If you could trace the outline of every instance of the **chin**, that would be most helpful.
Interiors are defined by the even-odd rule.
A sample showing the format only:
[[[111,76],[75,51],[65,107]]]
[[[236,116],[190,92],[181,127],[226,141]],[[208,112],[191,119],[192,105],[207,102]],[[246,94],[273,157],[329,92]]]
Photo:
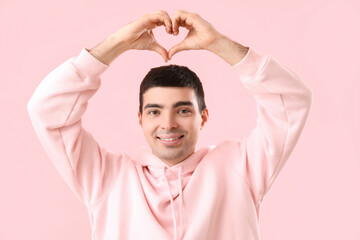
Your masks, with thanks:
[[[167,160],[165,161],[170,161],[175,162],[173,161],[181,160],[187,157],[187,153],[181,151],[183,150],[179,149],[174,150],[174,151],[168,149],[163,151],[160,150],[154,151],[159,158],[162,159]]]

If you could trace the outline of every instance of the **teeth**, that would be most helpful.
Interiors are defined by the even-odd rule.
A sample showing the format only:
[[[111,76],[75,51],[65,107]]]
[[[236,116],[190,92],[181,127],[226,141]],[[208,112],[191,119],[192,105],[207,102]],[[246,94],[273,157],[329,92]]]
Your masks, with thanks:
[[[180,137],[176,138],[171,138],[165,139],[161,138],[161,140],[167,141],[171,141],[179,139]]]

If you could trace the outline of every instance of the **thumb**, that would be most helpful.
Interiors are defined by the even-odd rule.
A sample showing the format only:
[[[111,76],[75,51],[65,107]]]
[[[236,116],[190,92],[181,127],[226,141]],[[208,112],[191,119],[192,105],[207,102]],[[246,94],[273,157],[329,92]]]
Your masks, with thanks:
[[[155,42],[150,50],[154,51],[160,54],[163,58],[166,63],[169,60],[168,55],[168,54],[167,50],[156,42]]]
[[[156,52],[160,54],[163,58],[166,63],[169,60],[168,55],[168,54],[167,50],[158,43],[155,39],[155,37],[152,31],[153,30],[150,30],[150,34],[153,36],[154,40],[154,41],[150,49],[151,50]]]
[[[174,55],[179,52],[185,50],[189,50],[186,47],[184,39],[183,41],[177,44],[170,48],[168,55],[169,59],[171,59],[173,55]]]

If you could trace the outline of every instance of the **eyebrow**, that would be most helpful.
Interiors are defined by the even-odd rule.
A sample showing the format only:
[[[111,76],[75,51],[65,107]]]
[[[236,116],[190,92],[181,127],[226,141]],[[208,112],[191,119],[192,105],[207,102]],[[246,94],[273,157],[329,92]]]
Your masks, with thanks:
[[[177,102],[171,107],[175,108],[181,106],[193,106],[193,103],[190,101],[181,101]],[[145,105],[144,110],[148,108],[158,108],[163,109],[164,107],[164,105],[157,104],[153,104],[149,103],[150,104],[146,104],[146,107]]]

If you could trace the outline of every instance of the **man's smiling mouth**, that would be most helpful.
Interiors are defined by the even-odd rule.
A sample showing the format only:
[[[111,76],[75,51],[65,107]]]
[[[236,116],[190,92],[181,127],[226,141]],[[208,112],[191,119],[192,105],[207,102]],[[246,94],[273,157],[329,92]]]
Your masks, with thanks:
[[[176,137],[156,137],[159,139],[163,141],[169,141],[169,142],[177,140],[185,136],[183,135]]]

